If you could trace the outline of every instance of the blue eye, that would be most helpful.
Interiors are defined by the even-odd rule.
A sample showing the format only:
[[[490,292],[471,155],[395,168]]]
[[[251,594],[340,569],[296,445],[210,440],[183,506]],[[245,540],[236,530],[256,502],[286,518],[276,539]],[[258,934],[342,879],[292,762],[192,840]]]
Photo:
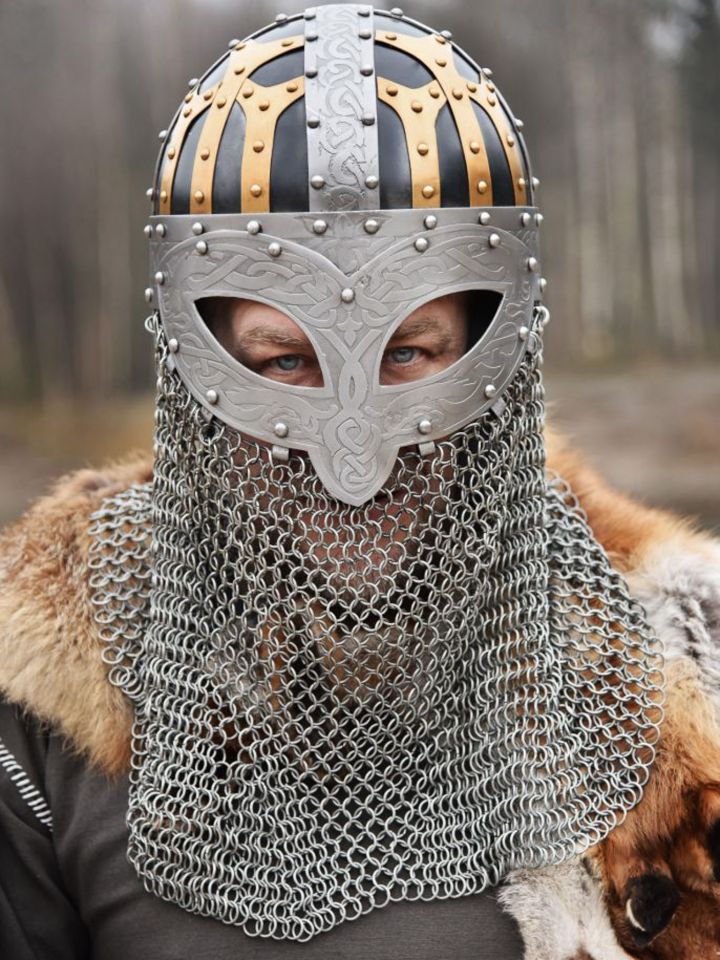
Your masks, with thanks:
[[[296,355],[286,355],[275,358],[275,362],[282,371],[292,371],[297,369],[300,363],[300,356]]]
[[[400,364],[406,364],[413,360],[417,351],[417,348],[411,347],[399,347],[391,350],[388,355],[392,362]]]

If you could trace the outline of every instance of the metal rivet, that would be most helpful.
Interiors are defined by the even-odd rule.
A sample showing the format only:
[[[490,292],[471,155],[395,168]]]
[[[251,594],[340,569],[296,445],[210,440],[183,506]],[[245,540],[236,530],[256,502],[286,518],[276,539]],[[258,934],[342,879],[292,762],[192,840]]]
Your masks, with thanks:
[[[397,34],[390,32],[385,34],[385,39],[389,41],[393,41],[397,40]]]
[[[479,223],[485,225],[489,223],[491,219],[491,215],[488,211],[484,211],[480,213],[480,214],[478,219]]]
[[[263,141],[258,140],[253,143],[253,151],[257,153],[261,153],[264,149],[265,145]]]
[[[423,237],[419,237],[414,241],[414,245],[415,249],[419,252],[424,252],[428,249],[429,245],[429,241]]]
[[[144,296],[145,302],[150,303],[154,300],[154,292],[152,288],[149,287],[144,290]]]
[[[213,95],[213,90],[209,89],[207,90],[202,93],[203,99],[207,101],[211,99]]]
[[[365,8],[361,8],[363,9],[358,10],[358,15],[364,17],[368,17],[370,14],[370,9]]]
[[[403,12],[402,8],[397,7],[393,7],[390,12],[393,17],[397,17],[398,18],[403,17]]]
[[[493,76],[493,72],[492,69],[488,68],[483,68],[482,72],[485,76],[489,78]]]
[[[378,220],[374,219],[369,219],[364,222],[364,227],[365,231],[369,234],[376,234],[380,227],[380,224]]]
[[[210,150],[206,147],[200,151],[200,156],[202,160],[207,160],[210,156]]]
[[[155,282],[159,285],[163,285],[165,282],[165,274],[161,271],[155,272],[154,278]]]
[[[426,229],[430,230],[434,229],[437,225],[438,221],[436,215],[430,214],[425,217],[423,222]]]
[[[164,129],[160,131],[159,130],[158,136],[159,140],[164,141],[167,137],[168,133],[168,129]]]
[[[436,99],[440,96],[440,92],[439,88],[435,87],[430,87],[429,89],[429,93],[431,97]]]
[[[294,40],[291,38],[287,38],[281,41],[281,46],[285,48],[292,46],[294,44]]]
[[[417,144],[417,152],[422,156],[428,155],[429,149],[428,144],[422,142]]]
[[[366,29],[362,29],[358,34],[359,38],[363,40],[367,40],[371,39],[372,35],[371,31]]]
[[[201,235],[204,231],[204,225],[200,222],[195,222],[192,226],[192,233],[197,236]]]
[[[305,36],[306,41],[312,42],[317,41],[318,37],[318,33],[314,31],[313,31],[306,33],[306,38]]]
[[[166,235],[166,227],[163,223],[155,225],[155,231],[156,235],[162,238]]]
[[[508,134],[506,140],[508,146],[513,147],[515,144],[515,139],[513,135],[512,134]]]
[[[497,101],[494,95],[490,95],[487,97],[487,101],[490,106],[494,106],[496,105]]]
[[[544,219],[543,215],[540,213],[536,213],[534,218],[536,226],[540,226]]]
[[[154,197],[154,189],[151,187],[146,190],[145,194],[148,199],[153,199]]]
[[[453,39],[452,38],[452,32],[448,30],[443,30],[442,32],[441,30],[441,35],[444,39],[449,40]]]
[[[361,75],[366,76],[372,76],[374,71],[373,65],[363,65],[360,69]]]
[[[316,13],[314,9],[309,9],[304,11],[304,20],[312,20],[316,18]]]
[[[464,94],[463,90],[459,88],[453,88],[452,93],[453,97],[458,100],[460,100],[463,98]]]
[[[298,83],[295,81],[290,81],[286,87],[286,91],[292,93],[296,92],[298,89]]]
[[[478,193],[483,194],[487,191],[488,185],[485,180],[479,180],[477,184],[477,189]]]
[[[386,87],[386,91],[387,95],[395,97],[399,93],[399,89],[396,85],[392,84],[388,84]]]
[[[355,291],[351,288],[344,288],[341,292],[341,300],[345,303],[351,303],[355,298]]]
[[[417,426],[418,432],[424,435],[429,434],[432,430],[432,421],[426,418],[419,421]]]
[[[411,105],[412,110],[417,113],[422,112],[423,106],[420,101],[414,100]]]
[[[318,70],[315,68],[308,68],[305,72],[305,77],[312,79],[316,78],[318,74]]]
[[[528,226],[532,219],[530,214],[526,211],[521,214],[520,218],[520,222],[522,226]]]
[[[208,243],[204,240],[198,240],[195,246],[196,251],[201,255],[205,255],[208,251]]]
[[[191,78],[188,82],[188,87],[190,88],[194,88],[199,82],[199,78]]]
[[[197,190],[194,194],[194,198],[196,202],[201,203],[204,201],[205,197],[203,190]]]
[[[488,238],[488,243],[490,247],[495,248],[499,246],[501,241],[500,236],[496,233],[492,233]]]
[[[168,198],[168,194],[166,190],[161,190],[160,195],[160,200],[165,202]]]
[[[240,64],[237,64],[233,69],[234,74],[237,75],[241,75],[245,70],[245,66]]]
[[[488,384],[484,389],[485,396],[489,399],[494,397],[497,392],[497,387],[493,384]]]
[[[434,38],[440,45],[447,43],[446,42],[445,38],[441,35],[440,34],[436,34],[435,33]]]
[[[370,189],[376,189],[379,183],[379,179],[377,175],[371,174],[365,178],[365,185]]]
[[[518,331],[518,336],[521,341],[526,341],[529,335],[529,328],[526,326],[521,326]]]
[[[168,347],[171,353],[177,353],[179,349],[179,343],[177,339],[171,338],[168,342]]]
[[[371,114],[364,114],[361,119],[363,124],[367,126],[371,126],[375,124],[375,116]]]
[[[473,93],[477,91],[477,84],[471,81],[468,81],[466,85],[469,92]]]
[[[472,153],[475,154],[479,153],[481,148],[481,144],[477,141],[473,140],[474,141],[470,141],[469,147]]]
[[[289,426],[283,422],[280,421],[274,424],[273,431],[276,436],[283,438],[287,436],[289,432]]]
[[[312,227],[314,233],[319,234],[323,234],[327,231],[328,225],[326,221],[322,219],[318,219],[313,222]]]
[[[312,176],[310,181],[311,185],[314,189],[321,189],[325,184],[325,180],[322,175],[317,174]]]
[[[309,117],[307,120],[307,126],[314,129],[320,127],[320,122],[319,118],[315,117]]]
[[[151,225],[150,226],[149,224],[145,226],[143,231],[145,236],[149,239],[151,237],[153,233],[153,229]]]
[[[264,112],[264,111],[268,110],[270,106],[270,102],[267,100],[263,100],[258,103],[258,105],[259,109]]]
[[[523,177],[519,177],[517,182],[520,189],[524,189],[526,185],[526,181]]]
[[[213,405],[217,403],[219,398],[217,392],[213,389],[207,390],[205,395],[208,402]]]
[[[227,101],[227,99],[223,96],[222,96],[217,99],[215,104],[217,108],[221,109],[222,108],[226,105]]]
[[[532,186],[535,190],[536,189],[540,186],[540,180],[536,177],[533,176],[531,180]]]
[[[288,19],[288,15],[284,13],[278,13],[275,17],[275,22],[284,22]]]
[[[274,257],[278,257],[282,252],[282,248],[279,242],[273,242],[268,245],[268,252],[270,256]]]
[[[250,187],[250,194],[254,197],[260,197],[263,192],[262,186],[258,184],[252,184]]]
[[[447,59],[442,57],[438,57],[435,61],[437,65],[441,67],[445,67],[447,64]]]
[[[524,122],[520,119],[515,117],[514,121],[515,125],[516,126],[518,130],[520,130],[524,129]]]
[[[532,256],[526,259],[526,264],[528,271],[532,272],[536,272],[538,267],[538,260]]]
[[[539,284],[540,290],[544,292],[547,286],[547,280],[544,278],[540,278]]]
[[[167,155],[170,160],[174,159],[176,155],[176,151],[174,147],[170,147],[167,152]]]
[[[261,230],[261,225],[259,221],[255,220],[249,220],[246,226],[247,233],[251,235],[257,235]]]
[[[434,186],[428,184],[428,185],[423,186],[422,191],[422,195],[426,198],[430,198],[434,196],[435,190]]]
[[[254,92],[254,88],[252,87],[244,87],[242,91],[242,95],[245,99],[249,98],[252,96]]]
[[[233,38],[228,44],[228,48],[231,49],[241,42],[238,38]]]

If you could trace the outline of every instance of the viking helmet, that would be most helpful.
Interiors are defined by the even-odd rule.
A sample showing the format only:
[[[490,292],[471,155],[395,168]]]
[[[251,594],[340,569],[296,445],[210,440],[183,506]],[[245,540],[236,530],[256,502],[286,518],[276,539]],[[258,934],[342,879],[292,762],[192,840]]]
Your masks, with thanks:
[[[153,191],[154,214],[150,228],[154,282],[146,297],[158,305],[171,359],[191,393],[213,416],[270,445],[278,461],[291,449],[306,451],[331,496],[355,506],[374,496],[386,481],[400,449],[420,444],[423,449],[497,405],[527,350],[533,348],[533,312],[541,297],[534,184],[519,126],[490,77],[444,33],[438,33],[401,15],[352,4],[321,6],[294,17],[284,17],[231,48],[189,91],[163,139]],[[452,367],[422,381],[401,387],[380,385],[378,372],[385,345],[404,317],[428,300],[458,290],[494,291],[500,304],[475,345]],[[309,388],[273,383],[244,367],[221,347],[202,318],[198,301],[215,296],[239,296],[262,301],[290,315],[310,339],[323,372],[323,387]]]

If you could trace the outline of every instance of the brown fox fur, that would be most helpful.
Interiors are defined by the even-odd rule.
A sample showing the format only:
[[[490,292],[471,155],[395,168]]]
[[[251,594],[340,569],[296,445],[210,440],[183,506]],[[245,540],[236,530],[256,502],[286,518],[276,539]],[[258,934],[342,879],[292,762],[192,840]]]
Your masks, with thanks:
[[[9,700],[25,707],[58,731],[94,765],[113,777],[127,771],[130,757],[131,708],[123,693],[109,684],[90,610],[88,576],[88,518],[104,498],[151,477],[151,462],[137,458],[96,471],[83,470],[62,479],[0,538],[0,689]],[[720,942],[720,910],[712,861],[706,842],[707,833],[720,818],[720,731],[711,705],[687,660],[669,670],[668,698],[657,759],[643,800],[592,854],[604,880],[610,914],[623,947],[637,957],[697,960],[712,955]],[[654,555],[686,553],[709,560],[715,544],[687,522],[661,510],[650,509],[613,490],[559,438],[548,435],[548,465],[569,483],[587,514],[590,525],[618,569],[641,582]],[[649,872],[672,876],[684,892],[674,920],[643,953],[634,940],[627,921],[628,883]]]

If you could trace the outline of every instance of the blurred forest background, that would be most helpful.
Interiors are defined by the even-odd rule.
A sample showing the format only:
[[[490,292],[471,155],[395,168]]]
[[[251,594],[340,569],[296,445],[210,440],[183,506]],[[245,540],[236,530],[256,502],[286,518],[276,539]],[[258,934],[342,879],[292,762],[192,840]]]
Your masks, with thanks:
[[[441,13],[429,0],[412,0],[404,12],[439,29],[450,29],[483,66],[489,66],[516,115],[522,118],[540,189],[543,261],[552,318],[547,345],[548,392],[555,422],[570,431],[611,477],[646,499],[697,514],[710,525],[720,520],[720,0],[444,0]],[[161,127],[166,126],[191,77],[201,75],[234,36],[242,37],[282,12],[295,13],[307,5],[295,0],[280,5],[257,0],[6,0],[0,3],[0,219],[0,440],[3,444],[0,521],[13,518],[60,470],[151,443],[150,341],[143,329],[147,250],[142,231],[149,211],[145,191],[150,181]]]

